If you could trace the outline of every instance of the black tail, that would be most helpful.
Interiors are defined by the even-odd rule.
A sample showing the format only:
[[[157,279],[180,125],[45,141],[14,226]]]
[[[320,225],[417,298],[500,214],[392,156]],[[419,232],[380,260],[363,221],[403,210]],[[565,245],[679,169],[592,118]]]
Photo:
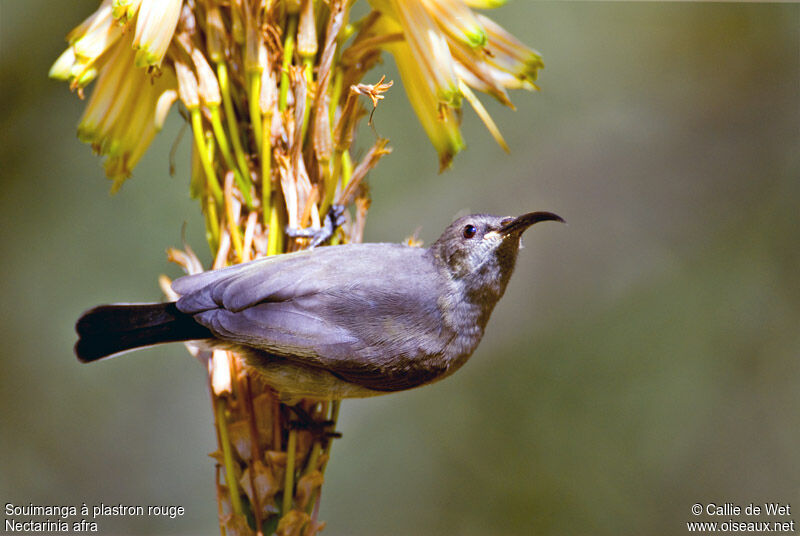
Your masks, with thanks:
[[[174,302],[168,303],[118,305],[105,305],[96,307],[83,314],[76,324],[76,328],[79,338],[75,346],[75,353],[81,362],[92,362],[125,351],[161,343],[192,340],[214,337],[209,330],[195,321],[191,315],[180,312]]]

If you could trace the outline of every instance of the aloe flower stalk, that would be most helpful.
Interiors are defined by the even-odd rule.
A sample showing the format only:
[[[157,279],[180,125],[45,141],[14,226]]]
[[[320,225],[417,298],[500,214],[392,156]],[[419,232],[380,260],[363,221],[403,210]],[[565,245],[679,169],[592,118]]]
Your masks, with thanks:
[[[50,77],[66,81],[81,96],[91,82],[96,82],[78,127],[79,138],[105,157],[104,168],[115,192],[126,181],[160,129],[173,103],[180,102],[192,131],[190,194],[197,199],[205,218],[206,236],[217,268],[307,247],[307,239],[286,236],[285,227],[317,228],[333,203],[347,206],[346,223],[333,238],[333,244],[361,240],[369,204],[366,175],[390,150],[386,139],[378,139],[359,162],[355,160],[356,125],[369,109],[375,108],[393,84],[383,78],[371,85],[362,79],[386,51],[395,58],[413,108],[439,156],[442,170],[464,146],[459,126],[462,101],[468,101],[501,145],[505,146],[498,129],[474,92],[484,92],[511,107],[508,89],[533,89],[541,58],[491,20],[472,10],[502,6],[503,0],[369,0],[373,9],[360,20],[349,21],[353,0],[104,0],[96,11],[67,35],[68,47],[51,67]],[[207,367],[218,445],[215,453],[220,527],[223,534],[315,534],[325,526],[318,518],[321,491],[331,446],[330,438],[294,427],[295,416],[268,387],[230,352],[201,350],[189,344],[187,348]],[[295,407],[316,420],[337,420],[339,402],[303,400]],[[191,274],[204,270],[191,249],[169,251],[169,258]],[[159,279],[167,298],[176,299],[165,276]]]

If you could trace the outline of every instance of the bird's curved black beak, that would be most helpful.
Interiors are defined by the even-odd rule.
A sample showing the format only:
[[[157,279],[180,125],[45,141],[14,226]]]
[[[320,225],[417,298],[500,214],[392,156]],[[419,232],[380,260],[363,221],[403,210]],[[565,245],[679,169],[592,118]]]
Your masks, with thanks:
[[[566,223],[564,219],[554,213],[542,211],[538,211],[525,214],[515,218],[510,218],[509,221],[504,221],[499,231],[501,235],[520,234],[529,227],[536,223],[547,221],[557,221],[562,223]]]

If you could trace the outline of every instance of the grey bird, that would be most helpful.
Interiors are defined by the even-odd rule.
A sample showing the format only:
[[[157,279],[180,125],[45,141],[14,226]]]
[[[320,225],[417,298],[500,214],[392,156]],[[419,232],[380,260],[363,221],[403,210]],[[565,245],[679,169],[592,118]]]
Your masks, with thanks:
[[[428,249],[398,244],[376,243],[330,246],[260,259],[222,269],[175,279],[171,287],[181,298],[171,303],[102,305],[88,311],[77,321],[75,353],[82,362],[90,362],[138,348],[166,342],[198,340],[203,346],[233,350],[284,398],[336,399],[372,396],[421,386],[445,378],[462,366],[478,346],[494,306],[503,295],[514,268],[523,232],[538,221],[565,221],[551,212],[532,212],[515,218],[478,214],[458,218]]]

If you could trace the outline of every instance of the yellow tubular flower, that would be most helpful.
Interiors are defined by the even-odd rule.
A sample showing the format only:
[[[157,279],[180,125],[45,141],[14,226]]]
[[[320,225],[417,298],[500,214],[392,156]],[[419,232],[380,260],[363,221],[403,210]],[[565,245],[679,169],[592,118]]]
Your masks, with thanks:
[[[315,19],[314,4],[313,0],[304,0],[300,15],[297,36],[297,49],[301,57],[309,57],[313,58],[318,52],[318,42]]]
[[[443,31],[453,38],[473,48],[481,48],[487,44],[487,35],[481,24],[473,13],[462,0],[422,0],[422,4]]]
[[[207,57],[184,42],[182,47],[193,58],[194,70],[171,57],[165,62],[163,78],[149,76],[149,68],[161,68],[180,19],[184,0],[103,0],[96,11],[68,34],[69,48],[55,61],[49,76],[70,82],[72,88],[80,90],[99,75],[97,85],[78,127],[78,137],[109,158],[105,164],[109,176],[126,178],[162,122],[177,93],[190,110],[197,109],[202,101],[211,111],[221,106],[221,83],[229,95],[225,57],[228,38],[224,13],[229,12],[215,1],[207,3],[203,11],[207,42]],[[534,83],[543,64],[540,56],[492,20],[471,10],[500,7],[506,0],[368,0],[380,16],[364,31],[365,40],[373,39],[394,56],[412,106],[436,150],[443,170],[464,146],[459,128],[461,100],[464,96],[502,147],[506,145],[490,116],[471,89],[489,94],[510,108],[509,89],[537,89]],[[258,23],[245,0],[231,0],[229,5],[234,42],[244,45],[244,63],[254,135],[261,151],[270,145],[258,142],[262,129],[269,133],[269,123],[259,116],[272,114],[278,87],[271,73],[261,73],[268,61]],[[299,23],[295,34],[300,55],[307,60],[315,56],[319,32],[315,0],[293,0],[283,5]],[[238,172],[245,177],[250,174],[240,146],[236,151]],[[236,133],[236,117],[225,98],[230,132]],[[216,65],[220,83],[211,66]]]
[[[219,7],[213,3],[207,6],[206,18],[207,51],[212,62],[218,63],[224,60],[224,45],[226,35],[224,22]]]
[[[440,171],[446,169],[451,163],[454,156],[465,146],[459,130],[458,118],[454,110],[449,107],[441,107],[439,99],[434,93],[426,78],[427,73],[422,70],[412,52],[412,48],[407,41],[397,41],[385,45],[387,49],[394,57],[409,99],[416,113],[431,142],[439,155],[440,165]],[[390,34],[397,32],[396,25],[383,15],[374,27],[380,33]]]
[[[67,42],[72,45],[78,39],[91,31],[93,27],[103,24],[104,19],[111,16],[111,0],[104,0],[95,12],[84,20],[84,21],[68,33],[66,37]]]
[[[64,81],[69,80],[73,65],[77,62],[73,47],[68,47],[53,64],[50,69],[48,75],[51,78]]]
[[[133,58],[133,54],[126,40],[117,45],[110,53],[109,60],[103,68],[97,83],[78,126],[78,136],[81,141],[94,144],[99,140],[103,139],[104,135],[100,128],[105,118],[109,115],[115,104],[121,105],[122,101],[118,98],[119,90],[124,84],[126,74],[139,72],[131,68],[130,64],[125,64],[124,59]]]
[[[402,31],[411,54],[423,74],[419,80],[428,85],[440,103],[459,108],[461,97],[451,55],[445,36],[437,26],[419,0],[370,0],[371,5],[399,25],[399,29],[392,29],[392,32]]]
[[[115,150],[109,153],[109,157],[104,165],[107,176],[114,181],[112,192],[117,191],[124,181],[130,176],[131,172],[148,148],[163,122],[157,115],[165,113],[163,109],[158,110],[162,94],[173,95],[175,84],[175,79],[171,70],[165,68],[159,77],[152,79],[146,75],[140,79],[139,91],[135,102],[125,108],[123,117],[116,122],[110,135],[115,139],[116,145]]]
[[[107,51],[112,48],[122,35],[123,30],[116,22],[112,14],[112,0],[105,0],[96,11],[68,34],[67,39],[70,46],[56,61],[51,68],[49,76],[57,79],[70,81],[72,89],[84,87],[96,77]]]
[[[112,15],[120,24],[127,24],[135,15],[142,0],[112,0]]]
[[[177,89],[169,88],[160,93],[157,100],[155,111],[155,115],[154,119],[157,132],[162,129],[169,111],[172,105],[178,98]]]
[[[131,46],[131,37],[129,33],[110,50],[108,59],[101,71],[97,83],[78,127],[78,136],[80,140],[91,144],[96,151],[109,157],[105,163],[106,175],[115,182],[112,191],[116,191],[132,170],[146,150],[159,127],[156,120],[156,113],[161,95],[176,86],[175,78],[171,71],[165,69],[159,77],[153,78],[144,70],[133,67],[135,52]],[[159,112],[159,120],[166,115],[165,105],[162,101]]]
[[[539,53],[529,48],[499,25],[485,16],[478,14],[477,17],[489,35],[489,42],[486,49],[489,55],[487,59],[489,63],[502,70],[512,74],[521,80],[526,80],[532,83],[536,80],[539,71],[544,65]]]
[[[492,67],[493,76],[497,82],[507,89],[522,89],[530,91],[538,90],[540,88],[535,84],[534,84],[528,79],[521,78],[509,72]]]
[[[390,42],[383,45],[395,58],[409,98],[416,113],[439,155],[442,169],[447,167],[455,154],[464,146],[459,130],[457,112],[464,95],[500,146],[507,150],[506,144],[488,113],[470,88],[492,95],[503,104],[513,108],[507,89],[538,89],[533,83],[543,63],[538,53],[527,47],[492,20],[474,12],[469,8],[492,8],[505,4],[504,0],[369,0],[374,9],[383,14],[370,32],[385,35],[403,34],[404,41]]]
[[[133,46],[137,50],[135,61],[137,67],[160,66],[173,35],[178,22],[183,0],[141,0],[137,18]]]
[[[190,67],[181,61],[176,61],[175,64],[179,97],[184,104],[191,112],[200,106],[200,101],[198,83],[196,78]]]
[[[191,55],[197,74],[199,95],[204,103],[209,106],[219,106],[222,102],[219,85],[216,76],[200,50],[195,48],[191,50]]]
[[[70,81],[71,89],[81,89],[95,79],[106,55],[104,54],[96,58],[88,59],[80,58],[76,57],[74,48],[70,46],[59,57],[51,67],[48,76],[57,80]]]
[[[475,51],[454,43],[451,50],[456,61],[455,66],[456,73],[459,78],[473,88],[493,96],[506,106],[513,107],[506,91],[506,87],[498,76],[501,72],[489,64],[484,59],[484,54],[480,51]]]
[[[72,45],[75,52],[76,57],[86,60],[93,60],[97,58],[112,46],[119,39],[122,34],[122,28],[116,24],[108,11],[108,16],[101,20],[101,24],[91,27],[89,31],[76,40]]]

